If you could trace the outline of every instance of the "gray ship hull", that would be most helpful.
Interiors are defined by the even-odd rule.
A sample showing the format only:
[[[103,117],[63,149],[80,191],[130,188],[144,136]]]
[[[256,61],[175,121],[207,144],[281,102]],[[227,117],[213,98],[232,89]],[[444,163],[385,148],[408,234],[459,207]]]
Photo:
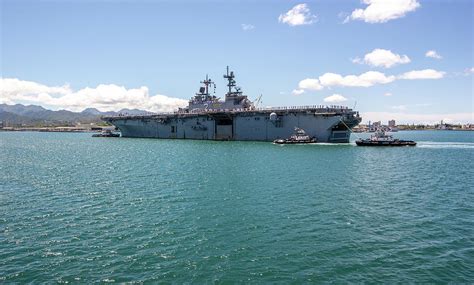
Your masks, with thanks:
[[[141,116],[125,116],[107,117],[103,118],[121,130],[122,137],[147,138],[179,139],[214,140],[261,141],[271,141],[281,138],[288,138],[293,134],[295,127],[304,129],[308,135],[316,137],[318,142],[341,143],[349,143],[350,129],[358,124],[361,120],[357,113],[344,107],[334,108],[308,107],[302,108],[291,107],[279,109],[251,110],[230,111],[226,110],[201,112],[196,114],[188,113],[161,114]]]

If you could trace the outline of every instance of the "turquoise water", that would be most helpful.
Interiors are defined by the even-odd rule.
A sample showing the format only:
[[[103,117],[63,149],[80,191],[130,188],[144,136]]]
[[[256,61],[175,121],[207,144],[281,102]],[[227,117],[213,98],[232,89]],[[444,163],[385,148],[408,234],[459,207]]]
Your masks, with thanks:
[[[89,134],[0,132],[0,282],[74,282],[78,283],[144,281],[183,283],[238,283],[385,282],[474,282],[474,176],[472,171],[474,154],[474,132],[425,131],[396,133],[397,137],[418,140],[419,146],[412,148],[377,148],[357,147],[352,144],[330,145],[280,146],[258,142],[227,142],[109,138],[91,138]]]

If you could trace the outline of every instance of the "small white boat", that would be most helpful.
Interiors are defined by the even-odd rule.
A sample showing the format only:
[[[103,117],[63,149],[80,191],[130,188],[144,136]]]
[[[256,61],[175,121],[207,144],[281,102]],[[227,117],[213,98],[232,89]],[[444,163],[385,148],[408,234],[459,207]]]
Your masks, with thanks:
[[[306,133],[303,129],[295,127],[295,133],[292,135],[287,139],[277,139],[273,141],[273,143],[278,144],[299,144],[316,143],[317,141],[316,137],[311,137],[308,135]]]

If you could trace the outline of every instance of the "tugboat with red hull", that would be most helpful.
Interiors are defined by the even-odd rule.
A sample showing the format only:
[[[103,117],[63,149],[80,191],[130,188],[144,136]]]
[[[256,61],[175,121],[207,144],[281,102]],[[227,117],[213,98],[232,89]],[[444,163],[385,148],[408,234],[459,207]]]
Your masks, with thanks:
[[[394,139],[391,135],[387,135],[384,130],[377,130],[376,133],[369,138],[367,139],[360,139],[356,140],[357,147],[358,146],[416,146],[416,142],[414,141],[404,140]]]

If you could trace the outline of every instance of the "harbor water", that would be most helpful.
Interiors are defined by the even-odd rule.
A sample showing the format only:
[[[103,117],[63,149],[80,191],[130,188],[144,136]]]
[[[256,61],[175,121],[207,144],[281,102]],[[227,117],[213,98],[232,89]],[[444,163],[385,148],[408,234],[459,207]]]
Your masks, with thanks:
[[[474,283],[474,132],[448,131],[412,131],[393,134],[398,138],[418,141],[417,147],[383,148],[357,147],[354,143],[337,145],[275,145],[264,142],[236,142],[111,138],[92,138],[89,133],[0,132],[0,283],[23,282],[85,283],[102,282],[244,283],[383,282]],[[365,138],[369,134],[356,134]]]

